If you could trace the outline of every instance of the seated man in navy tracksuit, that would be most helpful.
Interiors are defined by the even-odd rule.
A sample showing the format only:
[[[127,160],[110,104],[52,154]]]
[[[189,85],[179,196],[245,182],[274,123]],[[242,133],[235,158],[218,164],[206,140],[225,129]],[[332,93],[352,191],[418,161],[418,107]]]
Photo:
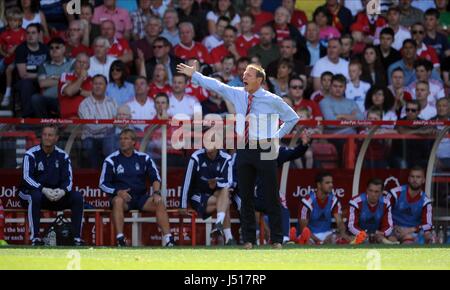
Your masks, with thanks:
[[[155,212],[157,221],[163,235],[163,246],[170,247],[176,245],[170,231],[169,218],[162,198],[160,193],[161,183],[160,177],[155,164],[148,154],[139,152],[135,150],[136,138],[136,133],[131,129],[123,129],[119,137],[120,149],[107,157],[104,161],[100,178],[100,189],[111,195],[111,201],[113,213],[113,221],[116,231],[116,242],[119,247],[127,246],[126,240],[123,233],[124,221],[124,211],[135,210],[151,212]],[[147,178],[149,178],[153,191],[152,195],[148,195],[147,184]]]
[[[232,170],[230,167],[231,156],[225,152],[217,149],[199,149],[193,153],[190,159],[184,180],[180,207],[181,211],[186,210],[189,203],[192,208],[196,210],[203,219],[209,218],[215,212],[217,212],[217,216],[215,228],[212,234],[220,234],[225,236],[225,245],[235,245],[236,243],[231,233],[231,228],[229,208],[230,204],[229,190],[230,186],[233,181]]]
[[[41,138],[41,144],[30,148],[25,154],[23,161],[23,174],[21,190],[19,196],[28,202],[28,211],[31,234],[32,245],[37,246],[45,245],[39,234],[40,218],[40,210],[44,209],[58,211],[66,209],[71,209],[72,232],[74,237],[74,245],[79,246],[85,245],[81,238],[81,233],[83,210],[83,197],[80,193],[73,190],[73,184],[71,162],[68,155],[61,149],[55,146],[59,138],[58,129],[55,125],[44,125]]]

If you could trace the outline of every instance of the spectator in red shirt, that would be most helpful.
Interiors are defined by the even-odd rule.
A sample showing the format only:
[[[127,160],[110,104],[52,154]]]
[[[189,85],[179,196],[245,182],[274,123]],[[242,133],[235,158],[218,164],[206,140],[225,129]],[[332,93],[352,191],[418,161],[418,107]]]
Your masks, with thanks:
[[[351,34],[353,41],[353,43],[351,51],[353,55],[361,54],[365,48],[366,46],[366,36],[368,31],[366,29],[362,24],[358,23],[353,23],[350,28]]]
[[[293,100],[294,104],[294,110],[298,111],[297,110],[301,108],[306,108],[310,112],[313,119],[323,119],[322,114],[318,105],[316,102],[309,100],[304,98],[304,92],[306,88],[304,81],[299,77],[292,77],[289,82],[289,88],[288,93],[289,97]]]
[[[304,29],[308,22],[308,19],[304,11],[296,9],[295,8],[296,4],[296,0],[283,0],[282,2],[282,6],[286,8],[289,12],[291,16],[291,21],[290,23],[295,27],[301,31]]]
[[[235,42],[236,40],[237,32],[236,28],[230,25],[225,29],[224,34],[224,43],[221,45],[215,48],[211,51],[211,56],[215,71],[222,71],[222,61],[225,56],[232,55],[235,59],[239,59],[240,56],[237,50]]]
[[[292,38],[298,44],[304,44],[307,42],[304,38],[300,33],[297,28],[290,24],[290,16],[289,11],[285,8],[281,6],[276,9],[274,16],[274,21],[267,23],[272,26],[275,32],[276,38],[276,43],[280,44],[285,39]]]
[[[268,12],[262,11],[261,7],[263,2],[263,0],[250,0],[248,4],[249,6],[249,13],[252,14],[255,20],[254,25],[253,31],[254,33],[258,33],[262,27],[262,26],[271,21],[274,19],[273,14]]]
[[[201,102],[205,100],[209,97],[209,95],[208,91],[204,88],[194,83],[189,79],[187,83],[187,85],[185,89],[185,93],[188,95],[196,97],[199,102]],[[200,69],[199,65],[198,60],[193,58],[186,61],[187,65],[196,67],[197,71],[201,70]]]
[[[176,56],[184,60],[192,58],[197,58],[201,63],[210,65],[213,63],[209,53],[204,45],[200,43],[194,41],[195,33],[193,24],[189,22],[184,22],[179,24],[180,38],[180,44],[174,47],[174,52]]]
[[[164,93],[168,95],[172,92],[171,87],[168,83],[168,74],[166,69],[164,65],[162,64],[156,64],[154,69],[152,78],[149,87],[148,95],[150,98],[154,98],[157,94],[162,93]]]
[[[15,59],[15,50],[21,43],[25,41],[26,37],[26,31],[20,26],[22,19],[23,15],[18,8],[13,8],[7,12],[6,16],[7,24],[6,30],[3,31],[0,35],[0,55],[4,57],[0,62],[0,74],[6,73],[6,89],[1,106],[4,107],[8,106],[10,102],[11,90],[13,74],[15,67],[14,63]]]
[[[92,86],[92,80],[88,75],[88,71],[90,64],[90,59],[88,55],[84,53],[80,53],[76,58],[74,66],[74,73],[65,73],[61,76],[58,87],[59,93],[59,101],[61,118],[74,119],[78,118],[78,109],[81,102],[87,97],[91,96]]]
[[[83,44],[82,42],[84,38],[84,33],[86,33],[85,26],[84,22],[78,20],[74,20],[69,23],[69,27],[67,33],[66,53],[66,57],[75,58],[79,53],[83,52],[91,56],[94,54],[91,48]]]
[[[331,89],[331,82],[333,75],[334,74],[328,71],[326,71],[321,75],[320,80],[320,89],[312,94],[310,98],[313,102],[319,103],[325,98],[330,96],[331,94],[330,87]]]
[[[351,24],[353,23],[353,17],[350,10],[340,4],[338,0],[327,0],[325,6],[331,14],[333,19],[332,21],[333,23],[334,28],[335,27],[342,33],[348,32]]]
[[[106,20],[101,23],[101,36],[105,37],[109,41],[110,45],[107,54],[111,56],[115,57],[121,61],[126,64],[130,64],[133,59],[133,54],[130,48],[128,41],[125,39],[118,39],[115,37],[116,33],[115,25],[112,20]]]
[[[236,40],[236,47],[238,52],[241,57],[246,57],[248,54],[248,50],[252,47],[258,45],[260,41],[259,39],[259,35],[253,32],[255,19],[253,15],[247,13],[242,15],[241,16],[241,34]]]
[[[411,28],[412,37],[416,41],[417,45],[417,54],[418,58],[422,58],[427,59],[427,60],[432,62],[434,68],[439,69],[440,67],[440,63],[439,58],[434,48],[425,44],[423,41],[425,37],[425,28],[423,24],[421,23],[415,23]]]

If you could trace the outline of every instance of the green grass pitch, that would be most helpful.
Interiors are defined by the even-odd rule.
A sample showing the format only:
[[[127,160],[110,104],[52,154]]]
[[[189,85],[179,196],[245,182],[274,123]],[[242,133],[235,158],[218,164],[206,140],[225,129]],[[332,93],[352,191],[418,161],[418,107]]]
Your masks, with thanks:
[[[281,250],[273,250],[269,247],[260,247],[250,250],[244,250],[238,247],[199,247],[194,249],[187,247],[180,247],[168,249],[162,248],[128,248],[124,249],[110,248],[41,248],[19,247],[0,247],[0,269],[147,269],[176,269],[183,270],[214,269],[247,270],[254,269],[258,270],[269,269],[450,269],[450,246],[340,246],[302,247],[290,245]]]

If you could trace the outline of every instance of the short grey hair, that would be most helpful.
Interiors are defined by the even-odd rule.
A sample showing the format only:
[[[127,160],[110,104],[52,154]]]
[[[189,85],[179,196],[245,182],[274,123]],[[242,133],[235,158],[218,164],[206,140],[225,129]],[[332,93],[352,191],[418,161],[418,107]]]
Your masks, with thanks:
[[[95,45],[100,44],[101,44],[108,49],[111,47],[111,46],[108,39],[102,36],[99,36],[95,38],[94,43]]]

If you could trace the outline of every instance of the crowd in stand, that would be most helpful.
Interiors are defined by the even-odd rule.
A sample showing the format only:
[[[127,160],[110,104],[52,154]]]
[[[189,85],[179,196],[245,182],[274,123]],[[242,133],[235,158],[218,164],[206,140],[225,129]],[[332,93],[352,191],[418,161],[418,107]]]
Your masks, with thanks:
[[[249,63],[261,64],[267,72],[266,88],[284,99],[303,119],[346,120],[449,120],[450,64],[450,16],[448,0],[408,0],[380,1],[380,14],[369,15],[366,8],[369,1],[320,0],[300,1],[236,0],[139,0],[135,1],[103,0],[81,1],[80,15],[67,13],[68,0],[6,0],[0,2],[0,40],[1,108],[12,111],[14,116],[46,118],[51,117],[93,119],[166,119],[181,114],[191,119],[197,109],[204,115],[234,113],[233,105],[224,101],[220,96],[195,85],[183,75],[176,72],[177,63],[197,64],[202,72],[232,86],[242,86],[242,74]],[[367,166],[383,168],[387,166],[409,168],[415,165],[426,166],[431,142],[422,140],[379,140],[369,147]],[[90,160],[93,166],[100,163],[99,151],[105,157],[113,150],[117,127],[89,125],[82,129],[83,148],[91,149]],[[338,140],[331,142],[316,140],[303,163],[308,167],[317,166],[312,156],[319,156],[329,145],[341,151],[344,144]],[[434,134],[441,128],[383,127],[378,132],[425,135]],[[442,168],[450,168],[450,142],[448,138],[443,140],[438,151],[439,163]],[[316,133],[354,134],[365,128],[315,128]],[[386,163],[386,154],[392,154],[391,164]]]

